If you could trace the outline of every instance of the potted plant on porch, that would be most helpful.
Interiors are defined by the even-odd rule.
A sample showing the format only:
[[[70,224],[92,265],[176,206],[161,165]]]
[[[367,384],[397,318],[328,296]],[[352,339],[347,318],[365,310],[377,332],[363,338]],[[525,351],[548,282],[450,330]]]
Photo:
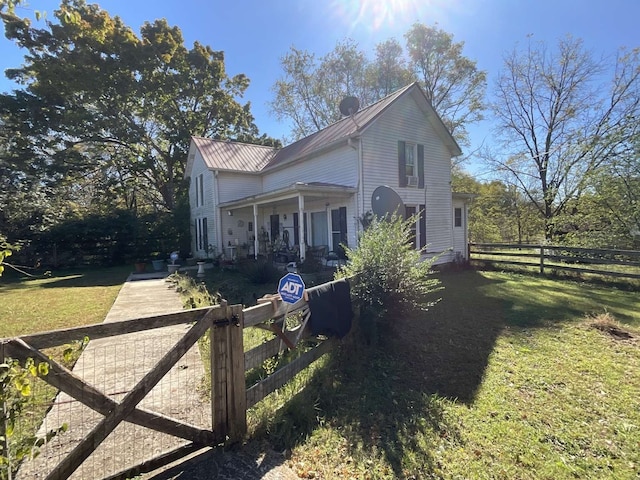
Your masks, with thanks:
[[[146,260],[141,258],[137,258],[134,262],[135,273],[145,273],[146,269]]]
[[[164,268],[165,262],[163,258],[160,257],[162,257],[160,252],[153,252],[151,255],[151,260],[153,267],[154,271],[158,272],[163,270]]]

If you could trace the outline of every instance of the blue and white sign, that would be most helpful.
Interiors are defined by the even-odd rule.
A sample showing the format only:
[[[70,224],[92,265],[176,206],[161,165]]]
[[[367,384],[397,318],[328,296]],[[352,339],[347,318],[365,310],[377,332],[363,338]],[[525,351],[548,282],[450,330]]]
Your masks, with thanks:
[[[304,282],[298,274],[293,273],[289,273],[281,278],[279,282],[278,291],[283,301],[287,303],[293,304],[299,301],[303,296],[305,288]]]

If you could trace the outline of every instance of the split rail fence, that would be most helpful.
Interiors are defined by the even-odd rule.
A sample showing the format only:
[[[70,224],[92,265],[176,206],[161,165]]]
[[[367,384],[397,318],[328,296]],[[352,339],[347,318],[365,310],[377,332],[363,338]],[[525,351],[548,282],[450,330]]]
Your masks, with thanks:
[[[501,265],[510,265],[537,269],[541,275],[547,270],[564,271],[580,274],[588,274],[631,279],[640,279],[640,251],[608,249],[590,249],[574,247],[527,244],[469,243],[469,260],[476,262]]]
[[[32,357],[36,363],[47,362],[50,371],[43,379],[49,384],[100,415],[97,422],[86,435],[73,442],[73,448],[47,472],[39,471],[39,477],[51,480],[74,478],[96,478],[123,479],[154,470],[202,448],[236,442],[247,432],[247,410],[277,389],[283,386],[298,373],[332,349],[336,341],[322,337],[311,337],[308,321],[310,314],[307,302],[303,299],[293,305],[283,303],[277,295],[259,300],[259,305],[243,309],[242,305],[220,305],[155,316],[21,336],[0,341],[0,358],[12,358],[23,362]],[[186,327],[181,336],[141,378],[117,400],[113,395],[96,387],[78,372],[64,367],[61,363],[51,359],[43,350],[88,338],[90,343],[140,332],[146,337],[156,331],[179,325]],[[206,335],[210,340],[211,400],[209,426],[197,426],[160,412],[141,407],[140,403],[164,377]],[[179,446],[114,472],[92,471],[74,474],[118,425],[127,422],[175,437],[181,441]],[[296,348],[304,343],[305,349],[298,357],[248,388],[245,381],[245,372],[262,365],[265,360],[279,354],[287,347]],[[245,352],[242,331],[250,327],[260,328],[274,332],[273,338]],[[293,316],[300,320],[294,328],[285,329]],[[70,431],[58,435],[63,438],[74,432]],[[141,445],[134,448],[143,450],[149,446]],[[5,432],[0,431],[0,436],[6,439]],[[16,477],[20,480],[21,466]]]

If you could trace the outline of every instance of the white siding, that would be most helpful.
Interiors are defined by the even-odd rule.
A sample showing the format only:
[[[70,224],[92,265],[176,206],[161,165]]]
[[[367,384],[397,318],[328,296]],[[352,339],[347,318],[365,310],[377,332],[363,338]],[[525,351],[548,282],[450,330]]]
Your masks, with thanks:
[[[197,249],[195,230],[196,222],[198,218],[207,218],[207,232],[209,244],[216,245],[217,241],[216,235],[218,222],[216,218],[216,197],[214,189],[214,180],[213,173],[206,166],[199,152],[196,151],[191,172],[189,192],[190,214],[191,252],[194,256],[201,257],[206,256],[206,250],[201,250]],[[204,204],[200,206],[196,207],[196,179],[201,175],[203,175]]]
[[[348,186],[358,186],[357,149],[345,145],[320,156],[314,157],[279,170],[266,173],[263,178],[263,192],[275,190],[286,187],[297,182],[309,183],[318,182]]]
[[[451,163],[449,152],[422,112],[410,97],[405,97],[394,104],[364,133],[362,141],[363,159],[362,211],[366,212],[371,209],[371,196],[375,188],[381,185],[388,185],[396,191],[407,205],[426,204],[426,239],[429,252],[445,252],[453,247],[452,230]],[[399,188],[398,169],[398,141],[402,141],[424,145],[425,189],[405,187]],[[452,256],[448,252],[440,261],[446,261]]]
[[[340,206],[347,206],[347,225],[349,246],[355,246],[359,227],[358,216],[371,209],[371,195],[378,186],[387,185],[396,190],[407,206],[426,205],[426,240],[428,252],[436,253],[447,252],[438,262],[451,260],[455,251],[466,252],[466,235],[454,231],[451,189],[451,154],[411,95],[396,100],[363,134],[360,140],[277,170],[256,175],[220,171],[217,178],[206,166],[197,150],[191,166],[190,198],[192,234],[196,218],[207,218],[209,242],[222,249],[230,243],[244,244],[263,227],[269,232],[269,214],[288,215],[281,228],[292,229],[293,213],[297,211],[297,200],[266,204],[259,207],[258,219],[253,232],[248,231],[248,222],[254,221],[252,208],[235,209],[232,216],[225,214],[221,219],[218,204],[284,188],[297,182],[334,184],[358,188],[358,194],[347,198],[305,198],[305,212],[329,211]],[[424,145],[424,166],[425,188],[399,187],[398,170],[398,141]],[[196,179],[200,174],[204,175],[205,205],[196,207]],[[465,226],[462,230],[466,233],[466,215],[463,215]],[[205,253],[194,250],[193,254],[198,255]]]
[[[220,172],[218,176],[219,199],[219,203],[223,203],[262,193],[260,177],[255,175],[227,172]]]

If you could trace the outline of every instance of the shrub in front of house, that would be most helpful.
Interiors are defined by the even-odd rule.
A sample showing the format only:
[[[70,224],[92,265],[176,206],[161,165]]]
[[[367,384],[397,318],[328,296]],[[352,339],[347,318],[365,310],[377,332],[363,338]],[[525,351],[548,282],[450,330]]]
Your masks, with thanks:
[[[256,260],[258,261],[244,263],[240,268],[241,273],[245,276],[250,283],[259,285],[271,283],[277,284],[282,274],[272,263],[265,260]]]
[[[351,284],[352,298],[361,311],[361,321],[362,327],[369,338],[374,338],[380,322],[388,320],[408,309],[426,310],[438,301],[436,292],[441,288],[439,280],[432,275],[433,259],[422,259],[421,252],[412,246],[412,233],[416,220],[415,216],[405,220],[395,215],[388,219],[374,218],[368,227],[362,233],[356,248],[345,247],[345,252],[348,262],[338,270],[337,277],[352,277]]]

